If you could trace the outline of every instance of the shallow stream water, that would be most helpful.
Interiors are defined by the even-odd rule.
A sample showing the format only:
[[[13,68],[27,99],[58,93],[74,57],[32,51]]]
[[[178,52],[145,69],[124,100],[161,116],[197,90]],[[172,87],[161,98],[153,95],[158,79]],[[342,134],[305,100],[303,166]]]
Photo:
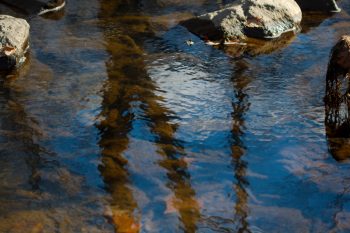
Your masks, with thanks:
[[[175,0],[127,1],[103,0],[69,0],[63,13],[40,18],[25,11],[0,3],[0,13],[26,18],[31,26],[31,50],[26,62],[20,70],[4,76],[0,79],[0,232],[181,232],[296,232],[350,232],[350,159],[350,141],[343,138],[334,147],[334,135],[326,134],[324,97],[326,71],[330,50],[342,34],[350,34],[350,1],[339,1],[342,12],[331,15],[305,14],[301,32],[295,36],[289,35],[278,41],[260,43],[252,48],[232,47],[219,49],[207,45],[178,24],[181,20],[209,11],[221,8],[227,1],[194,0],[182,1]],[[195,45],[189,46],[184,42],[191,38]]]

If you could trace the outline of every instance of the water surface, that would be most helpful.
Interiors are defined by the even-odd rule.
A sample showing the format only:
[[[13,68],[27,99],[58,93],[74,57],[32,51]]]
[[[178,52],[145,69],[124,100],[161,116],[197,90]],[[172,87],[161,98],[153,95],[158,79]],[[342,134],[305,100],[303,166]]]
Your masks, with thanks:
[[[305,14],[301,32],[295,36],[288,35],[282,40],[264,43],[249,48],[233,47],[218,49],[206,45],[179,25],[181,20],[222,7],[227,1],[192,0],[186,1],[164,0],[150,1],[70,0],[64,12],[46,17],[39,17],[1,3],[0,12],[26,18],[31,25],[31,50],[25,65],[19,70],[0,79],[0,232],[298,232],[350,232],[350,206],[349,141],[343,137],[339,146],[334,149],[332,136],[326,133],[324,100],[326,69],[331,48],[342,34],[350,33],[350,2],[340,1],[343,12],[332,15]],[[184,42],[190,38],[196,43],[190,47]],[[340,161],[337,156],[340,149],[342,157]]]

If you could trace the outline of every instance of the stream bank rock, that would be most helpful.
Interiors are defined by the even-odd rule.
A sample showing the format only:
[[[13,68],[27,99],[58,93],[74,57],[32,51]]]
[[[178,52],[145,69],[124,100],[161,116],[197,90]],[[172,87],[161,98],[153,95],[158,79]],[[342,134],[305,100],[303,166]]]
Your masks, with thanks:
[[[29,47],[29,31],[30,27],[26,20],[6,15],[0,15],[0,70],[8,70],[12,69],[22,63],[25,58],[25,55]]]
[[[341,11],[336,2],[334,1],[336,0],[295,0],[303,11],[312,11],[331,12],[339,12]]]
[[[350,72],[350,35],[343,35],[333,48],[331,54],[331,56],[329,64],[329,70],[332,69],[342,71],[343,73],[347,73]]]
[[[241,40],[245,39],[248,37],[269,39],[276,38],[289,31],[298,30],[302,17],[302,13],[300,8],[294,0],[239,0],[223,9],[205,14],[182,22],[181,25],[185,26],[188,30],[204,39],[223,42]]]

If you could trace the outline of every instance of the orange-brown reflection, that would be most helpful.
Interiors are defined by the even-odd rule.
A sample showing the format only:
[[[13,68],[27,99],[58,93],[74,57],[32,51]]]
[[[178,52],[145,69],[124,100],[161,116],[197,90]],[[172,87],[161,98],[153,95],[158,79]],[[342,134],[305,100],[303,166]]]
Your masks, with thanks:
[[[243,158],[246,149],[242,139],[244,132],[245,123],[244,118],[245,113],[248,111],[250,104],[248,101],[248,96],[245,92],[245,90],[250,81],[250,79],[244,75],[247,65],[244,60],[236,61],[236,68],[234,73],[233,80],[232,79],[235,95],[235,100],[232,104],[233,109],[232,116],[232,129],[233,143],[231,147],[232,155],[232,162],[234,169],[234,175],[236,179],[236,183],[234,185],[234,189],[236,194],[235,213],[235,217],[234,221],[236,228],[236,232],[249,232],[247,219],[248,215],[248,194],[246,190],[246,186],[248,185],[248,181],[246,179],[246,175],[247,165]]]
[[[115,227],[116,232],[139,232],[141,228],[140,217],[137,210],[138,206],[131,189],[128,171],[126,167],[128,162],[122,153],[128,148],[129,140],[128,135],[131,131],[133,118],[132,108],[131,104],[142,94],[144,88],[142,84],[144,79],[145,74],[142,55],[143,51],[138,47],[133,39],[125,33],[120,33],[117,29],[121,22],[114,17],[118,12],[118,6],[123,5],[121,1],[101,1],[101,11],[100,15],[102,28],[106,43],[106,48],[111,56],[110,60],[106,64],[108,76],[108,80],[103,97],[101,117],[103,118],[99,126],[101,133],[101,138],[99,143],[102,150],[102,165],[100,168],[101,174],[112,197],[110,204],[110,210],[109,217]]]
[[[108,83],[104,96],[102,116],[104,120],[100,123],[101,134],[102,162],[101,173],[112,195],[112,218],[118,232],[138,232],[140,228],[140,216],[135,216],[137,204],[129,187],[128,173],[126,167],[127,161],[122,154],[127,149],[129,141],[128,136],[132,126],[133,115],[132,110],[132,102],[141,101],[145,119],[149,122],[151,130],[155,136],[159,154],[163,156],[158,165],[166,169],[169,181],[168,186],[173,192],[173,196],[168,202],[168,212],[174,210],[179,213],[185,232],[195,232],[197,222],[200,216],[198,203],[195,198],[195,192],[191,186],[187,169],[187,163],[181,157],[184,149],[175,141],[176,126],[170,123],[170,111],[161,105],[162,98],[154,94],[156,87],[152,80],[148,77],[143,58],[142,42],[144,37],[155,36],[148,17],[140,15],[131,16],[126,14],[125,9],[132,12],[137,12],[139,1],[101,1],[103,28],[108,51],[111,55],[111,60],[107,63]]]
[[[102,149],[102,165],[100,168],[101,173],[112,197],[111,203],[111,218],[116,228],[116,232],[139,232],[140,228],[139,216],[136,216],[135,212],[137,208],[137,204],[134,198],[132,191],[129,187],[129,176],[126,166],[128,162],[123,156],[123,153],[128,147],[129,142],[128,135],[131,129],[133,116],[130,105],[133,100],[133,95],[138,93],[137,86],[132,85],[133,78],[138,79],[135,74],[140,70],[141,52],[131,38],[127,36],[121,36],[112,40],[106,39],[107,43],[107,49],[111,56],[111,60],[107,63],[108,81],[108,85],[104,94],[103,105],[103,109],[101,115],[103,119],[99,126],[101,133],[101,138],[99,144]]]
[[[162,160],[158,164],[166,169],[169,181],[167,185],[173,192],[173,196],[167,200],[167,211],[170,212],[174,211],[178,212],[185,232],[195,232],[197,228],[196,225],[200,217],[200,206],[195,197],[195,191],[191,186],[190,179],[190,175],[188,172],[188,162],[183,158],[184,150],[180,143],[175,138],[175,134],[177,129],[176,125],[171,123],[170,115],[174,115],[169,110],[159,104],[162,98],[155,96],[149,96],[146,101],[146,108],[145,110],[147,115],[151,120],[150,124],[152,132],[155,134],[158,148],[158,153],[162,156]]]

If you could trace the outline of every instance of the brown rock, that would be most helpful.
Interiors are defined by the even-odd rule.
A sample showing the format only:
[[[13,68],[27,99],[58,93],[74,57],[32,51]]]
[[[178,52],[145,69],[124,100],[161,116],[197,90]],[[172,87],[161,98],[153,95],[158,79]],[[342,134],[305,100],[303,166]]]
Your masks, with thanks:
[[[341,37],[341,38],[336,44],[333,48],[331,53],[331,57],[329,65],[331,67],[342,70],[346,72],[350,72],[350,36],[346,35],[345,35]]]

